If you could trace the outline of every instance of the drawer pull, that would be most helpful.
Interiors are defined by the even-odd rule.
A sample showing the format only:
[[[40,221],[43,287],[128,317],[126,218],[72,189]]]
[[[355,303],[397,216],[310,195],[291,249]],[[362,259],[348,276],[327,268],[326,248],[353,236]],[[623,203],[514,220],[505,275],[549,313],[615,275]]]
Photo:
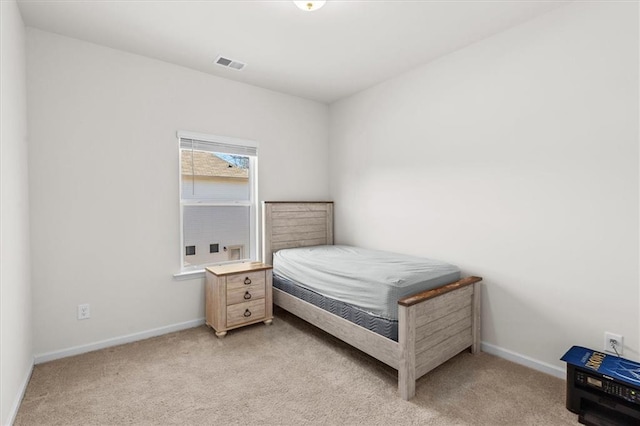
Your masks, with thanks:
[[[252,298],[252,295],[247,291],[246,293],[245,291],[244,298],[246,300],[248,300]]]
[[[245,286],[246,285],[250,285],[252,281],[251,280],[249,277],[246,277],[244,281]]]
[[[243,317],[250,317],[251,315],[251,313],[249,309],[246,309],[243,315],[245,316]]]

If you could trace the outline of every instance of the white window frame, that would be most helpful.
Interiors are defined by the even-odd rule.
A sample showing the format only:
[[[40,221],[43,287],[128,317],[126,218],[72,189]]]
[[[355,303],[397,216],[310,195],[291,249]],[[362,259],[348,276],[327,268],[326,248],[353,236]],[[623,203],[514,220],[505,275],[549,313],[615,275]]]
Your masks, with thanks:
[[[205,267],[197,265],[189,267],[184,267],[184,233],[183,212],[185,206],[248,206],[250,213],[250,229],[249,256],[243,260],[213,263],[211,265],[217,264],[238,263],[249,261],[257,261],[260,257],[260,247],[258,233],[259,226],[258,192],[257,178],[258,172],[258,143],[254,141],[224,136],[212,135],[183,131],[177,131],[178,145],[178,163],[180,214],[180,272],[173,276],[177,278],[187,278],[204,276]],[[180,157],[181,139],[187,139],[218,144],[221,148],[220,152],[224,154],[224,146],[235,147],[241,150],[254,151],[254,155],[249,155],[249,182],[250,192],[248,201],[222,202],[182,198],[182,175]]]

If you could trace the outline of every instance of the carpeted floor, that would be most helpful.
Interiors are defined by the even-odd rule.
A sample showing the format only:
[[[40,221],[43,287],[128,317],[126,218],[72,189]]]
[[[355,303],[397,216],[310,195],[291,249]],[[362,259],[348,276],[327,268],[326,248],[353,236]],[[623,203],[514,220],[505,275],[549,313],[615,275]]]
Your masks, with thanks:
[[[486,354],[462,353],[418,380],[416,397],[407,403],[397,397],[397,372],[282,310],[277,310],[272,327],[259,324],[232,331],[223,339],[217,339],[211,330],[204,326],[151,339],[59,360],[36,366],[17,417],[15,425],[120,425],[124,424],[147,425],[183,424],[200,425],[252,424],[285,425],[315,424],[338,425],[388,425],[392,424],[453,425],[577,425],[577,417],[564,408],[564,381]]]

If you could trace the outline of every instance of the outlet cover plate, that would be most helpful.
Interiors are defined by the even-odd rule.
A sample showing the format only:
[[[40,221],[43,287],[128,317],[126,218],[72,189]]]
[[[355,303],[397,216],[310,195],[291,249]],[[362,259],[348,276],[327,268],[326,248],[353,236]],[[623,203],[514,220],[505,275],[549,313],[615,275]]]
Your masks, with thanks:
[[[78,320],[89,319],[90,317],[90,305],[88,304],[80,304],[79,306],[78,304],[78,309],[77,314]]]
[[[605,352],[611,354],[616,355],[616,353],[609,344],[610,339],[614,339],[618,342],[616,346],[617,351],[619,356],[623,356],[623,348],[624,344],[622,335],[609,332],[605,332],[604,345]]]

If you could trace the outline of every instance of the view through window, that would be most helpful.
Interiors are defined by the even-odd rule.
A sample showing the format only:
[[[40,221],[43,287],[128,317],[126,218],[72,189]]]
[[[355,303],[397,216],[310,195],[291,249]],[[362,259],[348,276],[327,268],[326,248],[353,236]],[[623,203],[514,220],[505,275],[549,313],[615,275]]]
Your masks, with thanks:
[[[208,265],[256,259],[257,252],[256,233],[256,216],[257,212],[256,193],[257,146],[255,142],[212,136],[200,136],[200,138],[181,136],[180,141],[180,158],[182,241],[182,266],[184,270],[201,269]]]

